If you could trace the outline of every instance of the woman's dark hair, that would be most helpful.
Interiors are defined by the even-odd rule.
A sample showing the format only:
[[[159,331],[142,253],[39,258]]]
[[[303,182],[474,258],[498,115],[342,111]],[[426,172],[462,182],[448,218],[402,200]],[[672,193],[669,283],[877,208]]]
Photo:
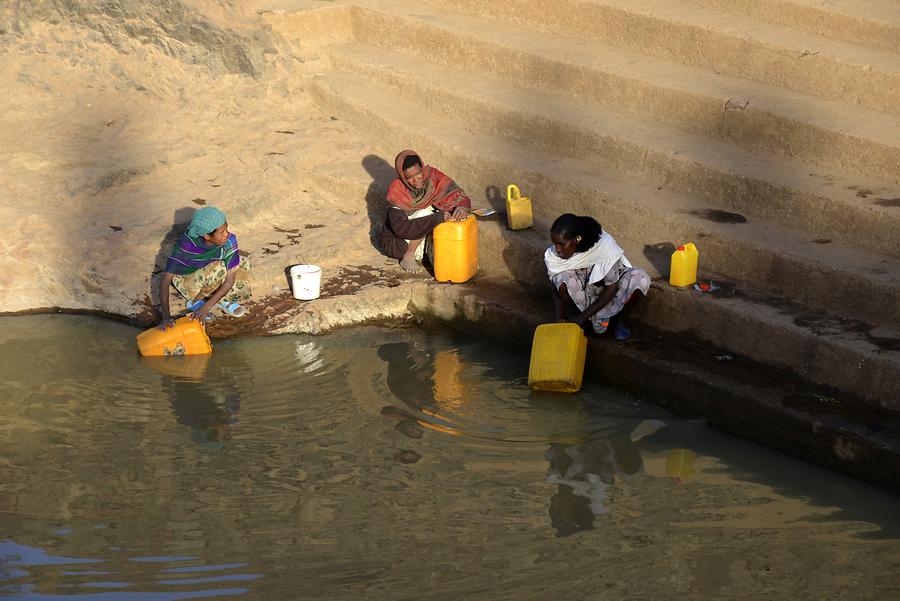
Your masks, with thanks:
[[[402,165],[402,170],[406,170],[414,166],[418,166],[422,169],[422,163],[420,157],[416,155],[409,155],[404,158]]]
[[[576,248],[576,252],[583,252],[589,249],[597,243],[602,233],[602,227],[596,220],[588,216],[578,216],[568,213],[562,215],[555,220],[551,228],[551,234],[556,235],[565,240],[570,240],[575,239],[580,236],[581,238]]]

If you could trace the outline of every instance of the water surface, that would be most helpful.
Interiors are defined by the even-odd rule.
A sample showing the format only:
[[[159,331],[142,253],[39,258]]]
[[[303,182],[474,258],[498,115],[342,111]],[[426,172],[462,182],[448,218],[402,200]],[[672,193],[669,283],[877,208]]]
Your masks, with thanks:
[[[273,337],[217,342],[210,358],[152,363],[136,357],[131,327],[88,317],[34,316],[0,319],[0,596],[28,599],[117,599],[147,601],[195,598],[290,599],[900,599],[900,514],[897,496],[810,464],[710,430],[702,421],[674,417],[652,405],[592,382],[578,395],[533,394],[525,384],[528,357],[476,339],[446,331],[362,328],[320,337]]]

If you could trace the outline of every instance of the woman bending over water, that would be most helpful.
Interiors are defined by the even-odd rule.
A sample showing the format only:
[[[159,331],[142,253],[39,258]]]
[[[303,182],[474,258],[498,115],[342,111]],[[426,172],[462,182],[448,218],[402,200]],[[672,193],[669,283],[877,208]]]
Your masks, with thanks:
[[[226,314],[239,318],[246,312],[239,302],[248,300],[251,295],[248,261],[238,253],[237,237],[229,231],[224,212],[212,207],[203,207],[195,212],[187,232],[179,237],[167,262],[164,274],[160,282],[161,329],[174,325],[169,306],[169,284],[173,285],[186,300],[186,307],[192,313],[191,318],[206,320],[212,307],[219,306]]]
[[[554,304],[558,320],[571,322],[583,327],[589,322],[597,334],[607,331],[611,317],[618,316],[614,334],[617,340],[626,340],[631,332],[621,313],[629,301],[647,295],[651,280],[646,272],[632,266],[612,236],[602,230],[601,225],[591,217],[565,214],[557,218],[551,228],[552,246],[545,251],[544,258],[549,277],[554,287]],[[637,290],[641,293],[640,297],[632,296]]]
[[[466,219],[471,207],[471,201],[453,180],[434,167],[425,165],[419,156],[413,150],[404,150],[395,158],[395,169],[398,176],[389,186],[386,197],[389,204],[385,223],[381,231],[380,240],[385,254],[400,261],[400,265],[407,271],[414,272],[419,270],[418,264],[424,256],[424,239],[436,226],[445,221]]]

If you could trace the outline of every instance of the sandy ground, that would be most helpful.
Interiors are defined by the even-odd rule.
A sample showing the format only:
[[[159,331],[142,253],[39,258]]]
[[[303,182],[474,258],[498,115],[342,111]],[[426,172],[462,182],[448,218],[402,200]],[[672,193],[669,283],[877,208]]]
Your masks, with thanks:
[[[151,320],[150,303],[157,303],[153,276],[163,264],[175,232],[200,205],[223,208],[254,268],[254,298],[277,297],[283,310],[289,307],[285,268],[298,262],[322,265],[326,297],[373,287],[394,287],[405,277],[393,261],[385,260],[369,239],[379,210],[356,192],[342,194],[339,182],[319,176],[322,172],[340,173],[340,162],[369,156],[365,141],[356,138],[346,125],[309,104],[302,91],[303,79],[317,65],[265,29],[253,3],[191,2],[194,16],[218,31],[249,32],[248,22],[259,28],[246,43],[261,55],[256,76],[229,72],[204,48],[173,42],[165,48],[128,35],[112,44],[97,23],[29,18],[8,26],[15,13],[7,5],[5,33],[0,39],[0,77],[6,92],[0,99],[0,228],[0,312],[13,312],[52,307],[99,311]],[[379,162],[381,185],[391,157]]]

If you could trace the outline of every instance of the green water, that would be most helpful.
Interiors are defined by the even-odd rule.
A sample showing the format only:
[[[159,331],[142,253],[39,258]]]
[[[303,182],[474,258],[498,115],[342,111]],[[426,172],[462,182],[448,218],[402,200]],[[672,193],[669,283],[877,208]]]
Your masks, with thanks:
[[[0,319],[0,595],[24,599],[118,599],[138,601],[230,596],[248,599],[697,599],[900,599],[900,507],[897,496],[781,454],[714,432],[699,421],[678,418],[640,400],[589,382],[579,395],[532,394],[525,382],[528,357],[479,340],[446,331],[362,328],[322,337],[284,337],[218,342],[208,362],[148,364],[136,357],[133,328],[87,317],[37,316]]]

